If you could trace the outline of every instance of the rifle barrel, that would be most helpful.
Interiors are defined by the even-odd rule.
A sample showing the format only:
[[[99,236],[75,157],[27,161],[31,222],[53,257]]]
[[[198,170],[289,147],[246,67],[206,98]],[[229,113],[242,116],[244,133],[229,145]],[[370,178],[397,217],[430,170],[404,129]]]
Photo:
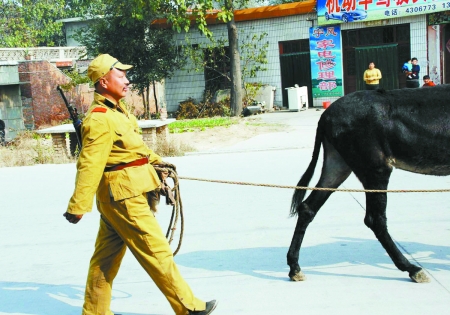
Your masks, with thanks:
[[[76,108],[70,104],[67,100],[61,87],[58,84],[57,88],[65,104],[71,118],[76,134],[79,147],[80,151],[82,146],[81,133],[81,123],[82,123],[78,116],[78,114]]]

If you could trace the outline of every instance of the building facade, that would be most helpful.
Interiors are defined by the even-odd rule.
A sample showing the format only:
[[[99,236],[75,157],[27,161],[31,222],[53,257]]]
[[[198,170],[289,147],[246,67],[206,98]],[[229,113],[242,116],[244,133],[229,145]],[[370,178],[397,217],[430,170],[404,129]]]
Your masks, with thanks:
[[[22,118],[22,104],[20,90],[18,64],[17,62],[0,62],[0,118],[4,123],[6,127],[5,129],[6,133],[5,139],[8,141],[15,136],[17,132],[24,129],[24,122]]]
[[[421,67],[420,78],[427,73],[437,85],[450,82],[450,43],[445,49],[450,27],[445,23],[447,12],[429,14],[419,8],[415,14],[400,14],[396,8],[397,15],[389,13],[387,9],[378,17],[356,21],[345,21],[321,15],[321,8],[314,0],[295,3],[235,11],[235,18],[240,38],[244,38],[251,35],[265,32],[268,44],[267,53],[268,61],[267,70],[258,72],[256,78],[247,79],[246,82],[256,82],[275,87],[274,104],[281,107],[288,107],[288,100],[286,89],[295,85],[308,86],[310,106],[322,106],[323,102],[332,102],[341,96],[363,88],[362,74],[367,67],[370,58],[378,59],[384,79],[381,80],[380,86],[386,85],[386,89],[405,87],[406,79],[400,68],[406,60],[412,57],[418,58]],[[337,86],[342,86],[338,93],[315,93],[319,86],[327,86],[314,70],[314,52],[312,48],[312,35],[316,28],[335,28],[339,36],[339,61],[330,57],[323,64],[324,68],[332,63],[341,75],[337,82]],[[199,72],[188,71],[189,65],[185,69],[177,71],[173,77],[166,81],[165,89],[168,112],[175,112],[181,102],[189,98],[201,100],[208,84],[207,71]],[[227,39],[226,24],[214,24],[209,27],[217,38]],[[206,43],[208,39],[194,31],[188,34],[190,44]],[[174,36],[178,45],[186,45],[185,34],[178,34]],[[343,1],[323,1],[322,6],[333,3],[339,8],[343,7]],[[444,16],[438,24],[429,23],[438,23],[435,14]],[[445,5],[443,1],[438,0],[434,3]],[[370,1],[366,3],[388,3]]]
[[[11,141],[22,131],[36,129],[58,123],[69,117],[63,101],[56,89],[56,85],[67,84],[70,79],[60,70],[71,69],[78,61],[82,64],[83,60],[78,60],[84,53],[84,47],[39,47],[35,48],[0,48],[0,118],[4,121],[6,128],[6,141]],[[78,107],[83,105],[80,97],[72,91],[68,95],[69,100]]]

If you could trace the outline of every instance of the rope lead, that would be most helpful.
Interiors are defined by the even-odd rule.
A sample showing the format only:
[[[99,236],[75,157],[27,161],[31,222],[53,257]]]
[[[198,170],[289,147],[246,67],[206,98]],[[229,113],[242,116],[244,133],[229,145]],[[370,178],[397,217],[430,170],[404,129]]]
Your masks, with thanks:
[[[450,189],[421,190],[407,190],[403,189],[397,190],[378,190],[356,189],[330,188],[320,187],[305,187],[299,186],[279,185],[259,183],[243,182],[234,181],[218,180],[207,179],[190,177],[179,176],[178,179],[179,179],[208,182],[218,183],[239,185],[250,186],[255,186],[277,188],[297,189],[302,190],[315,190],[339,192],[353,192],[376,193],[406,193],[429,192],[450,192]]]

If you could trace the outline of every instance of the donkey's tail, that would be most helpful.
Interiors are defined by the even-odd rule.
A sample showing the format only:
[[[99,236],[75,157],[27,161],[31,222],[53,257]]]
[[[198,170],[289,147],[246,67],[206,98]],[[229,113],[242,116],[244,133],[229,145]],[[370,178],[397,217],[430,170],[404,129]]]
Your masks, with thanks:
[[[307,169],[299,181],[297,186],[303,187],[307,187],[314,173],[315,169],[318,159],[323,138],[323,127],[321,127],[322,123],[321,125],[320,120],[316,131],[316,135],[313,153],[312,158],[309,165]],[[290,213],[292,217],[297,214],[297,208],[302,202],[304,198],[306,191],[305,189],[296,189],[292,198]]]

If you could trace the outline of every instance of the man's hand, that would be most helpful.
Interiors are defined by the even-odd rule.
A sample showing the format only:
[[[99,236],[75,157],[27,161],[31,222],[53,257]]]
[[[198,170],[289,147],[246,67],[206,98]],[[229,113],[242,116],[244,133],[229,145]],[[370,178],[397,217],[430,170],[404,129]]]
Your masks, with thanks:
[[[75,224],[79,222],[82,219],[83,215],[79,215],[71,214],[67,212],[66,211],[63,215],[66,219],[68,221],[71,223]]]
[[[163,182],[167,179],[169,175],[169,171],[167,169],[163,169],[163,171],[159,171],[157,172],[159,176],[161,181]]]
[[[169,176],[171,172],[171,171],[176,172],[176,166],[173,164],[163,161],[160,162],[160,163],[153,165],[154,167],[159,168],[157,171],[159,177],[161,181],[165,181]]]

